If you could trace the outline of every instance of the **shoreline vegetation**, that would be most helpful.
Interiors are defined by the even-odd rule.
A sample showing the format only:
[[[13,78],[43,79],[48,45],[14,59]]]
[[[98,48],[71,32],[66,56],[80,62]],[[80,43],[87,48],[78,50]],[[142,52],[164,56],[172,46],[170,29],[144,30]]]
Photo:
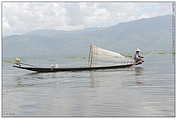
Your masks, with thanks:
[[[169,52],[157,51],[153,51],[149,52],[145,52],[142,54],[146,56],[147,55],[171,55],[169,54],[174,55],[177,53],[173,52]],[[52,62],[58,61],[56,59],[48,58],[44,59],[46,58],[41,58],[35,59],[37,58],[31,59],[25,59],[21,58],[23,62],[24,61],[28,61],[31,60],[29,61],[34,60],[32,61],[37,60],[39,60],[42,61],[40,60]],[[81,56],[67,56],[69,57],[65,57],[63,58],[76,60],[78,61],[79,60],[87,60],[88,58],[89,57]],[[9,60],[3,59],[2,62],[5,63],[15,63],[15,57],[14,60]],[[127,57],[132,57],[132,55],[128,54],[123,55]]]

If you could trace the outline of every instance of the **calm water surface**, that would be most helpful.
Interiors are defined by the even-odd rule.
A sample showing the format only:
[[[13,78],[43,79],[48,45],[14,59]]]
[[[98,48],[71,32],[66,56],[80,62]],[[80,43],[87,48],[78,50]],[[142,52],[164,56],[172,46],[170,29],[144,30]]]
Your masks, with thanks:
[[[174,93],[175,84],[174,73],[174,66],[173,55],[168,55],[162,54],[160,55],[149,55],[145,56],[145,62],[143,65],[137,66],[133,68],[110,70],[97,71],[87,72],[69,72],[47,73],[31,73],[33,72],[17,69],[12,67],[13,64],[3,63],[3,106],[2,110],[3,116],[175,116],[174,109],[175,100]],[[40,61],[33,61],[34,64]],[[41,65],[46,63],[42,62]]]

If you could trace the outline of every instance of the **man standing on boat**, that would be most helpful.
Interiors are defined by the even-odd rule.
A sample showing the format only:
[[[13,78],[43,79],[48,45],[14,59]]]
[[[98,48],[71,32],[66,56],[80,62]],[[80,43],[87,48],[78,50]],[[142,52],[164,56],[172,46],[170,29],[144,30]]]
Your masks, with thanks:
[[[142,51],[138,48],[137,47],[136,52],[134,56],[134,60],[136,64],[142,64],[144,62],[143,58],[145,57],[141,56],[140,52]]]

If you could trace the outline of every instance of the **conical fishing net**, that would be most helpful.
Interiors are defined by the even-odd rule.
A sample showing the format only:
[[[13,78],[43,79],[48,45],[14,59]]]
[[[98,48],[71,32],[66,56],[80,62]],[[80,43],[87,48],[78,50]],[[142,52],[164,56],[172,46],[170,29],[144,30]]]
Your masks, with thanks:
[[[97,46],[92,45],[90,46],[89,61],[89,65],[90,67],[103,66],[111,66],[122,65],[131,64],[135,61],[132,58],[124,56],[118,53],[111,51],[96,47]]]

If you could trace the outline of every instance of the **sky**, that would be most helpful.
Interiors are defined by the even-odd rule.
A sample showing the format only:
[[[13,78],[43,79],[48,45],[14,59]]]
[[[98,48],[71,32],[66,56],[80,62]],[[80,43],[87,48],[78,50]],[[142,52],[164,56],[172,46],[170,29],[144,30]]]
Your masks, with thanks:
[[[159,16],[172,14],[172,2],[161,2],[157,3],[153,2],[3,2],[2,7],[2,22],[3,35],[21,34],[35,30],[42,29],[54,29],[70,31],[73,30],[79,30],[87,28],[98,27],[108,27],[122,22],[126,22],[139,19],[145,18],[149,18]]]

